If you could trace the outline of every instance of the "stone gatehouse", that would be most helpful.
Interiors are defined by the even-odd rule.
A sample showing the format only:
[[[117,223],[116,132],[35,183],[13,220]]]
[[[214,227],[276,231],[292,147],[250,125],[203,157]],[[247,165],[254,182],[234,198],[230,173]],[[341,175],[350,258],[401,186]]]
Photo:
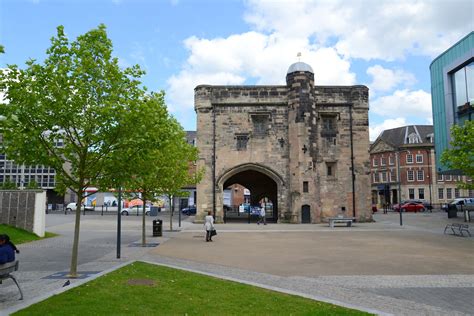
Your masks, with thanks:
[[[371,218],[369,166],[368,101],[368,88],[362,85],[348,86],[315,86],[313,69],[305,63],[298,62],[290,66],[286,78],[287,86],[222,86],[200,85],[195,88],[195,108],[197,115],[197,146],[200,152],[197,166],[205,171],[203,179],[197,186],[197,210],[196,221],[202,221],[208,211],[213,212],[218,223],[224,219],[223,190],[233,184],[241,184],[251,191],[251,204],[257,204],[265,196],[273,203],[273,213],[270,219],[279,222],[302,223],[318,223],[330,217],[342,214],[364,221]]]

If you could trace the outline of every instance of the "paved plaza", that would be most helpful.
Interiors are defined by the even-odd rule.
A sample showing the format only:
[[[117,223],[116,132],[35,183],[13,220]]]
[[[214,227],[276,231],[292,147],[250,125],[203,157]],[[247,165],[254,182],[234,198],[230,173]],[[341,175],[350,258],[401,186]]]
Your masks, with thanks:
[[[85,215],[82,219],[78,270],[89,272],[83,280],[71,280],[71,286],[82,283],[133,260],[141,260],[199,272],[219,277],[313,298],[380,314],[413,315],[453,315],[474,314],[474,238],[443,235],[446,223],[462,222],[462,218],[448,219],[444,212],[429,213],[403,214],[404,225],[400,227],[398,213],[375,214],[376,223],[357,223],[352,227],[329,228],[327,224],[269,224],[265,226],[253,224],[217,224],[218,235],[213,243],[205,243],[202,224],[192,224],[192,217],[184,220],[179,232],[168,232],[170,219],[163,215],[165,233],[163,237],[151,237],[151,218],[147,218],[148,243],[159,243],[158,247],[143,248],[134,246],[140,240],[141,217],[123,217],[122,232],[121,258],[116,260],[116,216]],[[20,270],[16,274],[24,291],[25,302],[15,300],[17,290],[10,280],[0,286],[0,309],[6,314],[62,290],[66,279],[50,277],[61,272],[68,272],[73,230],[73,215],[49,214],[47,218],[47,231],[58,233],[57,237],[20,245]]]

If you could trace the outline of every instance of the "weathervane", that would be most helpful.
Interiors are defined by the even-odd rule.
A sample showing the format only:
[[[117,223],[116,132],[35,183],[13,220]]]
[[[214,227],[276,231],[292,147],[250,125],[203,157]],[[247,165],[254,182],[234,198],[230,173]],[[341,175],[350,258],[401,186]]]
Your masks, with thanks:
[[[301,60],[302,53],[300,52],[297,53],[298,62],[302,61]]]

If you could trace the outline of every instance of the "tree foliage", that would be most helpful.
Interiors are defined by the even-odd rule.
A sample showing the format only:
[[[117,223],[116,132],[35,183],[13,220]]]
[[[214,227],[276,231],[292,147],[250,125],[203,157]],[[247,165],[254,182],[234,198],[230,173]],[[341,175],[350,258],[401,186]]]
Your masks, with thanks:
[[[38,63],[34,60],[27,61],[25,70],[15,65],[9,65],[7,70],[0,73],[0,89],[4,92],[8,104],[0,104],[0,114],[5,118],[2,122],[3,149],[9,157],[19,163],[48,165],[56,170],[58,188],[63,191],[68,188],[77,194],[77,201],[81,201],[88,186],[105,185],[113,181],[117,182],[130,175],[130,170],[121,162],[128,159],[136,132],[135,125],[130,124],[139,116],[141,108],[145,107],[145,92],[139,80],[144,73],[137,65],[123,70],[118,66],[118,59],[112,57],[112,44],[106,33],[105,25],[100,26],[80,36],[74,42],[69,42],[61,25],[57,29],[57,35],[51,39],[51,46],[47,51],[47,56],[43,63]],[[74,240],[71,262],[71,276],[76,276],[80,218],[80,203],[77,203]],[[111,167],[117,165],[122,166],[119,173]]]
[[[449,170],[460,170],[465,175],[474,181],[474,121],[465,121],[463,125],[454,125],[451,129],[452,140],[451,143],[451,148],[443,152],[441,157],[441,161]],[[471,181],[467,182],[459,183],[459,187],[467,189],[474,189],[474,183]]]
[[[142,243],[145,244],[145,201],[153,201],[161,195],[175,196],[181,194],[183,186],[195,184],[199,179],[199,173],[191,172],[190,164],[197,159],[197,149],[186,142],[186,134],[178,122],[170,115],[157,115],[153,112],[160,111],[164,108],[164,93],[160,94],[153,94],[147,100],[148,110],[148,115],[144,120],[151,120],[156,122],[155,128],[146,132],[154,135],[142,140],[144,148],[135,154],[132,159],[135,169],[132,177],[127,181],[126,186],[127,190],[134,192],[140,192],[140,197],[143,201],[142,236]],[[160,139],[160,141],[152,146],[146,144],[147,139]],[[172,230],[172,210],[171,208],[170,218]],[[157,121],[158,116],[162,119]]]

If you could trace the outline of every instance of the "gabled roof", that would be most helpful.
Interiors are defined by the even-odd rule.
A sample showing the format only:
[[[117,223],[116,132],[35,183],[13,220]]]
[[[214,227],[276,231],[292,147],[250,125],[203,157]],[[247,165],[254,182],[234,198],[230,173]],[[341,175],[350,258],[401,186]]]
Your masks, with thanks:
[[[398,147],[408,145],[416,145],[414,144],[424,145],[433,144],[434,134],[434,130],[432,125],[409,125],[407,126],[386,130],[381,133],[377,139],[374,144],[381,140],[390,145],[394,147]]]

